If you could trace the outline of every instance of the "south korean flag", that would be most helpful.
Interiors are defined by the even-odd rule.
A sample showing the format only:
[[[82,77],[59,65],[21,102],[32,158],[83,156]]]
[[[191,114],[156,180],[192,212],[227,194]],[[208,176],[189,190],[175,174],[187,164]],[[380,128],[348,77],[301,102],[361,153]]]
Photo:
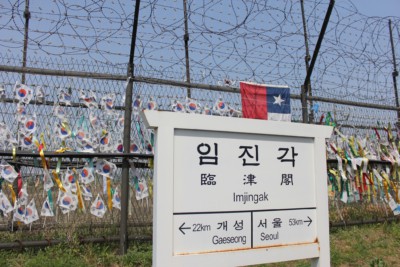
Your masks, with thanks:
[[[106,207],[104,202],[100,196],[99,194],[98,194],[95,200],[92,204],[90,210],[91,214],[99,218],[103,218],[103,217],[106,212]]]

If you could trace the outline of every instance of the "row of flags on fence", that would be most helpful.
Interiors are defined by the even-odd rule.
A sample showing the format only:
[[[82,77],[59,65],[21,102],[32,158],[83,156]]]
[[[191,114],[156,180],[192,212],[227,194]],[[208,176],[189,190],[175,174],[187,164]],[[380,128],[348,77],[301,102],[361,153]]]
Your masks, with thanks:
[[[377,129],[374,129],[373,136],[358,137],[352,136],[344,136],[336,127],[334,131],[335,135],[327,143],[326,147],[328,158],[332,158],[337,160],[337,165],[329,167],[328,174],[330,186],[334,197],[338,197],[341,201],[345,203],[361,201],[375,202],[381,200],[387,203],[390,207],[395,215],[400,214],[400,192],[399,188],[400,180],[400,156],[399,152],[400,144],[395,141],[390,125],[385,130],[387,134],[387,138],[385,138],[378,133]],[[389,164],[384,164],[370,163],[370,160],[381,160]]]
[[[51,191],[55,184],[58,188],[58,197],[55,203],[60,209],[63,214],[69,213],[78,209],[86,211],[83,200],[89,201],[93,198],[91,187],[96,175],[103,180],[103,194],[106,196],[107,202],[104,201],[98,191],[96,199],[92,203],[90,207],[90,213],[97,217],[102,218],[108,209],[116,208],[121,210],[120,197],[118,188],[112,188],[111,182],[116,175],[117,168],[115,164],[109,161],[102,159],[98,159],[95,168],[87,164],[78,171],[68,168],[58,174],[53,170],[53,180],[51,177],[48,170],[44,168],[43,184],[44,192],[47,193],[47,198],[43,203],[40,215],[45,217],[54,216],[54,206]],[[2,160],[0,166],[0,171],[2,178],[0,178],[0,210],[6,215],[13,211],[13,220],[23,222],[27,224],[39,219],[34,199],[28,203],[29,197],[27,187],[27,182],[19,186],[18,192],[14,192],[12,185],[18,177],[18,183],[22,181],[20,174],[16,172],[13,166]],[[129,182],[132,188],[135,192],[136,200],[141,200],[149,197],[149,191],[146,180],[136,169],[133,169],[133,173]],[[9,200],[2,190],[2,179],[6,182],[12,197],[12,201]],[[61,175],[61,180],[57,177]]]
[[[80,152],[87,152],[92,153],[96,151],[113,153],[124,152],[123,145],[123,136],[124,118],[115,109],[115,94],[111,93],[102,96],[100,103],[100,110],[98,110],[99,106],[96,101],[96,96],[93,91],[85,92],[80,90],[79,99],[89,110],[89,116],[81,115],[75,123],[71,121],[73,115],[67,106],[71,105],[72,96],[66,90],[60,89],[58,96],[58,101],[54,101],[54,106],[52,109],[52,114],[55,118],[54,123],[39,124],[44,120],[39,120],[35,109],[29,114],[28,104],[32,103],[34,92],[29,86],[17,82],[14,87],[14,91],[16,100],[15,124],[0,122],[0,149],[11,149],[18,146],[24,149],[35,149],[38,143],[46,143],[51,147],[61,147]],[[153,150],[151,142],[150,133],[139,122],[137,117],[135,123],[138,139],[131,141],[130,152],[152,154]],[[40,86],[36,88],[36,97],[43,96],[43,91]]]
[[[0,192],[0,210],[6,215],[13,211],[13,221],[18,221],[22,222],[26,224],[30,224],[35,221],[39,220],[39,216],[38,211],[36,207],[34,198],[31,199],[29,203],[26,204],[19,201],[13,205],[11,204],[6,195],[2,192]],[[78,200],[76,195],[60,191],[57,203],[61,210],[63,214],[76,210],[78,206]],[[107,210],[106,205],[98,193],[96,199],[92,203],[90,207],[90,213],[97,217],[102,218],[105,214]],[[51,203],[48,197],[47,197],[43,204],[41,209],[40,216],[45,217],[54,217],[54,212]],[[121,209],[120,198],[119,194],[120,193],[116,192],[113,194],[112,205],[113,208]]]
[[[212,109],[217,115],[242,116],[246,118],[285,121],[290,121],[291,117],[290,94],[290,90],[287,86],[283,86],[259,84],[248,82],[240,82],[240,89],[242,105],[242,112],[231,107],[220,98],[211,109],[208,105],[203,106],[193,99],[188,98],[185,104],[175,99],[171,104],[171,110],[177,112],[200,113],[211,115]],[[100,100],[100,104],[98,103],[96,94],[92,91],[79,90],[79,99],[87,108],[91,109],[99,107],[108,113],[112,114],[116,99],[116,95],[113,93],[103,95]],[[34,94],[36,90],[36,102],[43,103],[45,96],[44,90],[41,86],[37,86],[35,91],[25,84],[16,82],[14,89],[15,96],[19,103],[27,105],[33,100]],[[151,97],[145,105],[138,95],[133,103],[133,111],[139,111],[143,109],[156,110],[160,107],[155,100]],[[60,89],[58,93],[58,103],[62,104],[66,106],[71,106],[72,96],[66,89]],[[55,110],[56,115],[63,117],[65,115],[63,107],[58,105],[58,110]],[[4,88],[0,94],[5,95]]]

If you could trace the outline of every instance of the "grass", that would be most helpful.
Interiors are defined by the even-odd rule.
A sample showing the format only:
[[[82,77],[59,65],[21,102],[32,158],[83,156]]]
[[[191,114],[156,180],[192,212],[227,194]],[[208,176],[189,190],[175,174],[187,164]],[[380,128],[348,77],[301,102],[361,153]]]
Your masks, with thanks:
[[[40,267],[55,266],[72,266],[76,267],[85,266],[108,266],[112,267],[133,266],[142,267],[151,266],[152,251],[151,244],[142,243],[140,244],[131,244],[127,254],[123,256],[118,255],[118,249],[117,244],[103,245],[81,245],[73,242],[71,243],[58,245],[39,250],[28,249],[21,251],[12,251],[0,250],[0,266],[20,267],[42,266]],[[330,235],[331,257],[331,265],[347,267],[354,266],[380,267],[391,266],[399,266],[399,261],[398,254],[400,250],[400,224],[379,224],[375,225],[347,227],[347,228],[332,229]],[[267,266],[282,267],[297,267],[310,266],[310,261],[306,260],[264,265],[258,265],[257,267]]]
[[[33,267],[37,266],[46,267],[52,267],[57,266],[64,267],[105,266],[110,266],[114,267],[123,266],[134,266],[140,267],[151,266],[151,260],[152,256],[151,245],[148,244],[132,245],[127,254],[123,256],[119,256],[115,245],[110,246],[102,245],[84,245],[70,244],[70,243],[44,248],[46,249],[38,250],[29,249],[22,251],[0,251],[0,266],[27,267]]]

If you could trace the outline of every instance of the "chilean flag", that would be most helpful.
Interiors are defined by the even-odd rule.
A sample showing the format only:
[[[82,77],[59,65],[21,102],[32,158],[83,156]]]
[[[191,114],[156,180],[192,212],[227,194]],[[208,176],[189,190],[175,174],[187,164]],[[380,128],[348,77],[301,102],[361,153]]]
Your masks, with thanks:
[[[245,82],[240,82],[240,88],[242,105],[243,117],[248,118],[281,121],[291,121],[290,91],[290,88],[283,86],[275,86],[263,85]]]

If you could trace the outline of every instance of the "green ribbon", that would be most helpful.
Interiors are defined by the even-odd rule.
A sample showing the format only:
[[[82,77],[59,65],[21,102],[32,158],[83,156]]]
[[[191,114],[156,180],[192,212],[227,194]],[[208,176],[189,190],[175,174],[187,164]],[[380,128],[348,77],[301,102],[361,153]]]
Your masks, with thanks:
[[[62,160],[62,159],[63,158],[59,157],[57,162],[56,169],[56,170],[57,175],[60,171]]]
[[[52,195],[51,190],[50,188],[47,192],[47,195],[49,200],[49,204],[52,211],[54,212],[54,207]]]
[[[142,144],[142,148],[145,148],[145,144],[144,137],[143,137],[140,125],[138,121],[135,121],[135,124],[137,129],[138,135]]]
[[[347,160],[347,163],[350,164],[351,168],[352,166],[352,161],[350,157],[347,152],[348,151],[344,151],[346,160]]]
[[[329,173],[328,172],[328,176],[330,181],[332,185],[332,189],[335,193],[336,192],[338,191],[338,187],[337,184],[336,179],[333,174]]]
[[[89,167],[93,169],[94,168],[93,159],[94,158],[87,158],[87,161],[89,165]]]
[[[150,142],[151,144],[153,148],[154,146],[154,132],[151,132],[150,137]]]
[[[325,125],[334,126],[335,128],[336,124],[333,120],[332,116],[330,112],[328,112],[325,120]]]

